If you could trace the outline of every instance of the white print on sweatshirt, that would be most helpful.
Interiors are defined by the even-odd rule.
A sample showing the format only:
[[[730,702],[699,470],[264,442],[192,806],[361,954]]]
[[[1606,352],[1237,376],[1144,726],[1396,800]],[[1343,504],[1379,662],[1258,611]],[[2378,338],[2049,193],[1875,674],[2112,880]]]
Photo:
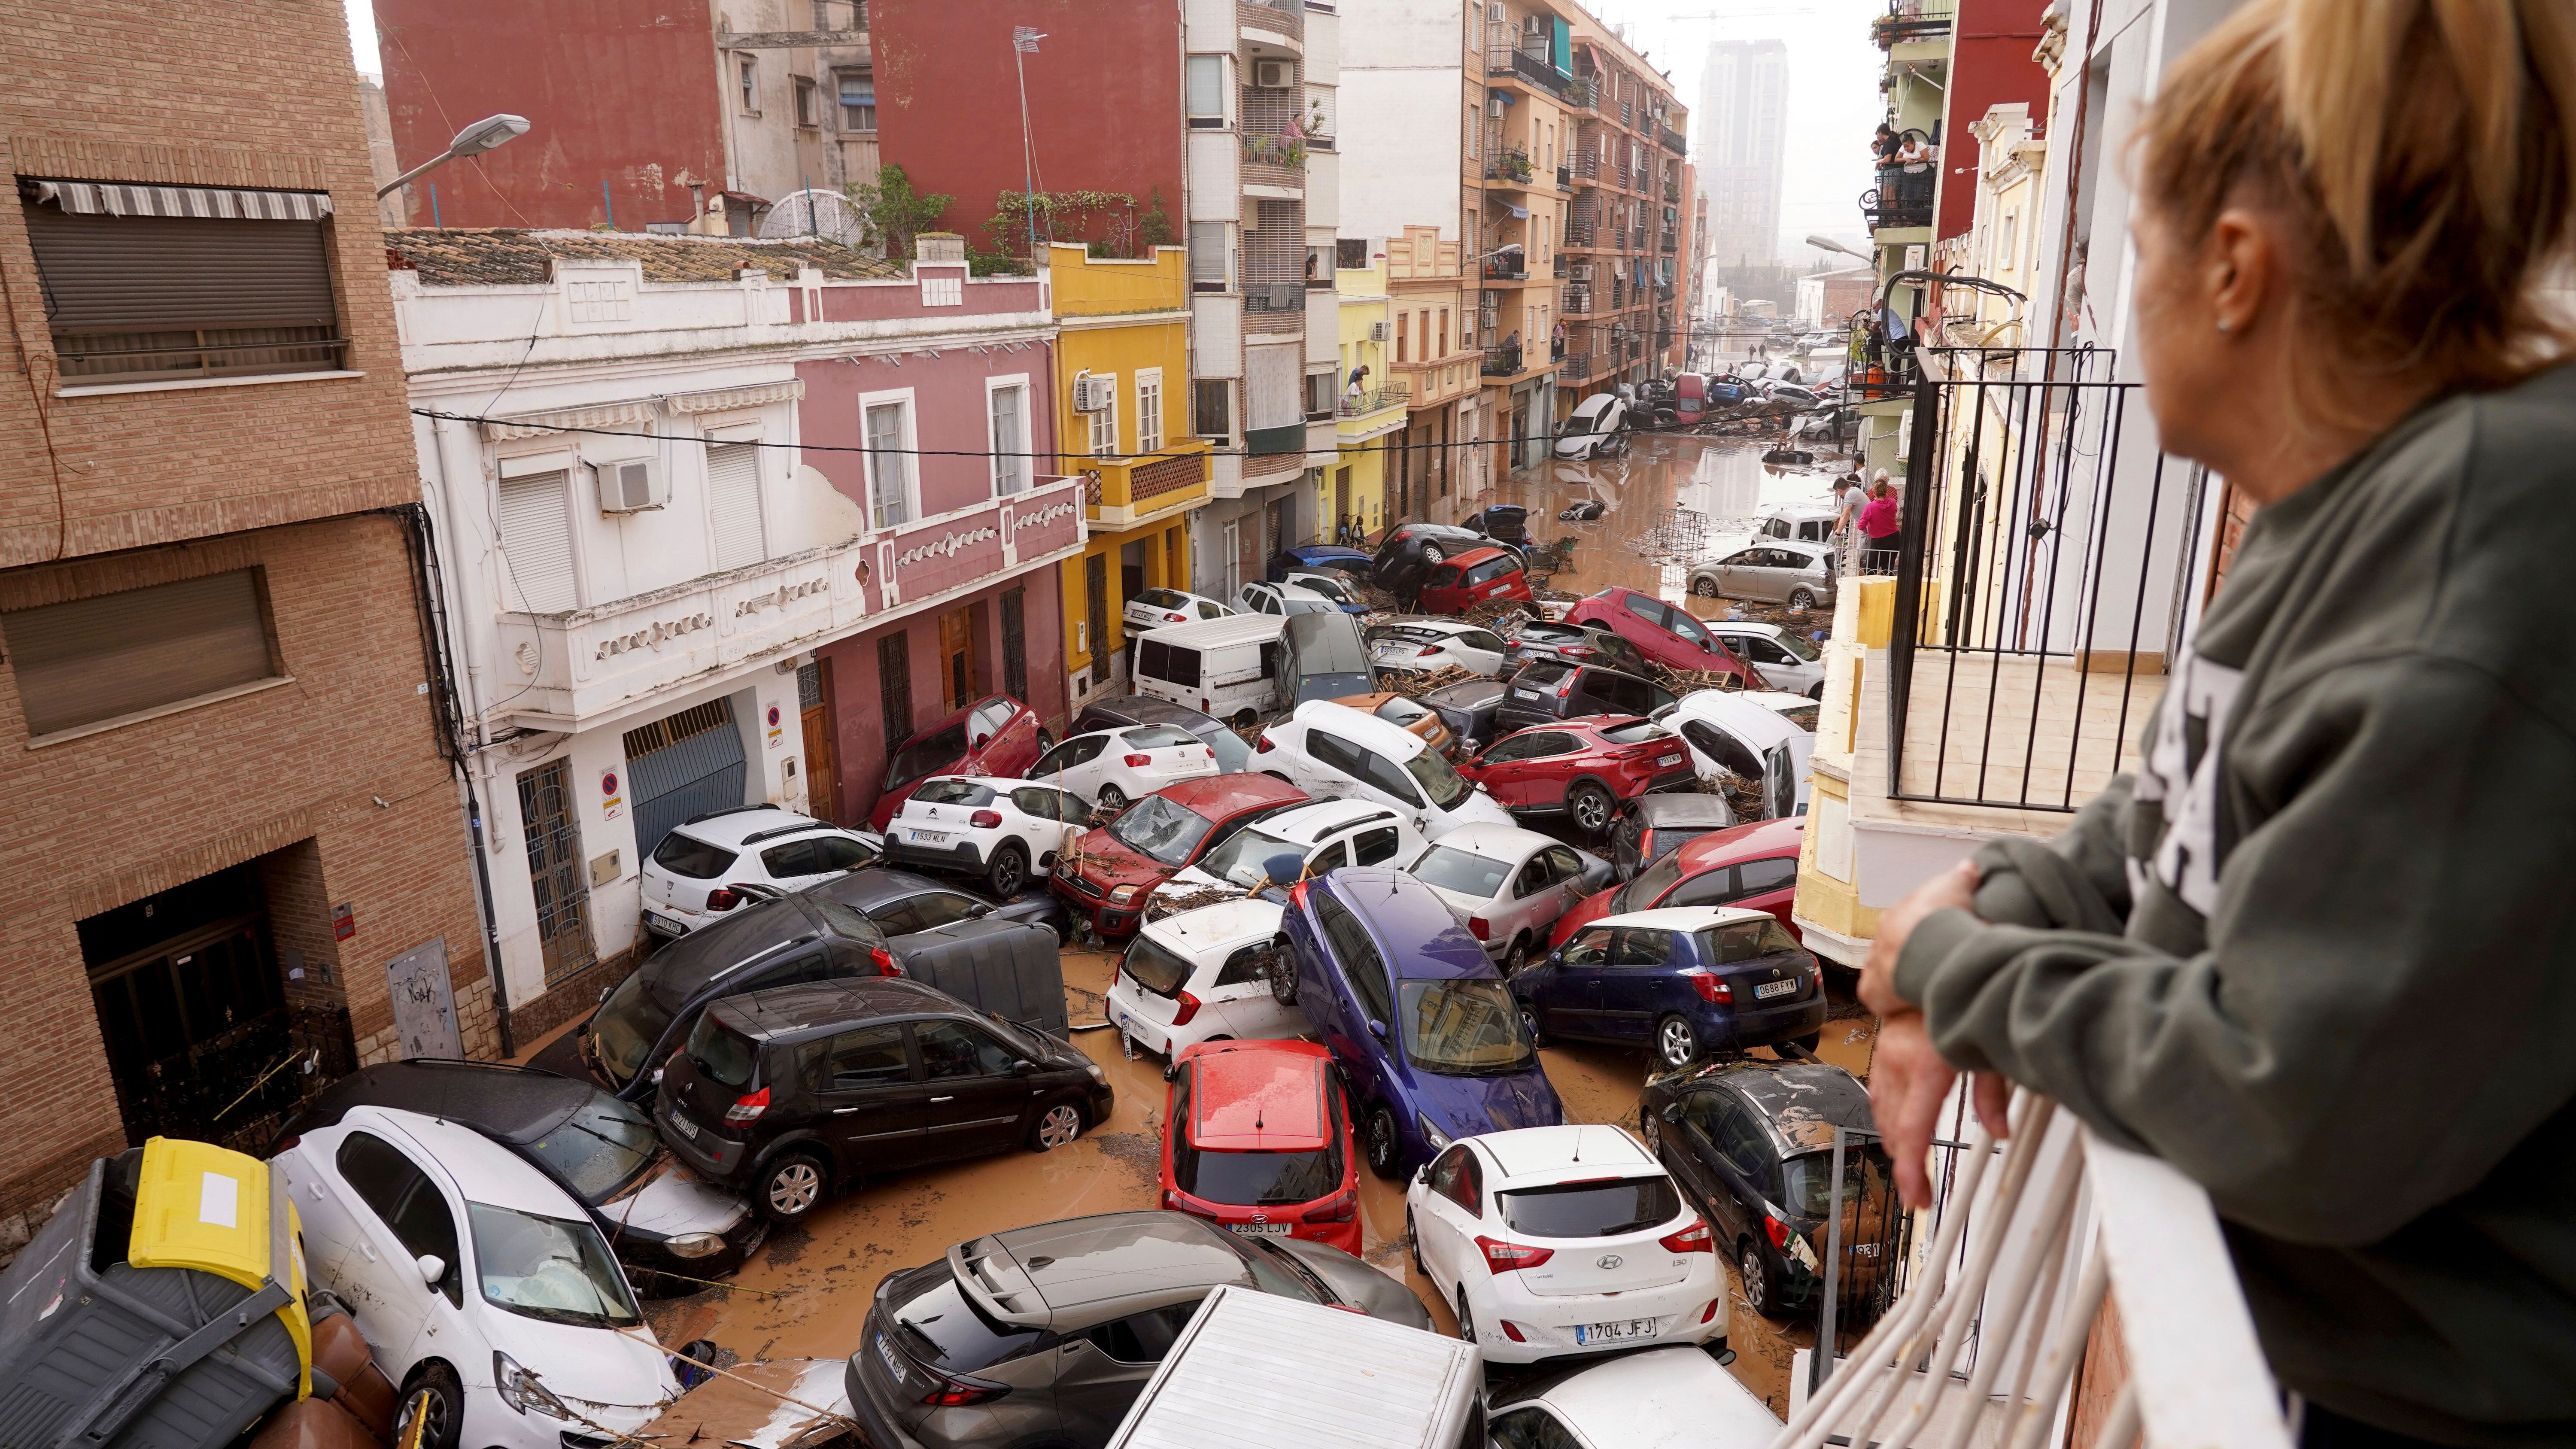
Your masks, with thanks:
[[[2218,775],[2228,717],[2244,677],[2242,669],[2212,663],[2186,648],[2160,704],[2154,736],[2132,786],[2135,800],[2157,802],[2166,825],[2151,861],[2128,861],[2133,897],[2141,890],[2144,878],[2151,878],[2205,918],[2216,908],[2219,866],[2216,828]]]

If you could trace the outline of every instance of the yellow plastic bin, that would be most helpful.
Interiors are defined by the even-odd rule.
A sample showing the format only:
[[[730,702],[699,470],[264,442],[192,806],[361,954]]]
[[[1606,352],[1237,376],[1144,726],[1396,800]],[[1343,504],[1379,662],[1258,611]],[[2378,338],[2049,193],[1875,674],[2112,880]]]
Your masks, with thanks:
[[[27,1449],[221,1449],[275,1406],[310,1394],[310,1333],[297,1222],[282,1171],[239,1153],[198,1142],[153,1138],[142,1148],[93,1162],[85,1182],[0,1276],[0,1445]]]

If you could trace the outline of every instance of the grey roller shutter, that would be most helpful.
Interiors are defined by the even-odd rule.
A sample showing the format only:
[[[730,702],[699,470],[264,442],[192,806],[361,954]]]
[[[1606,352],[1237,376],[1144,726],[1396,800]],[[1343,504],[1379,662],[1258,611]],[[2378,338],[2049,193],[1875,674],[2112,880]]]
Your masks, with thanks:
[[[29,734],[40,735],[142,711],[254,682],[275,675],[257,571],[241,570],[0,614],[0,639],[14,673]]]
[[[578,592],[564,492],[567,475],[560,471],[501,481],[497,489],[501,553],[500,588],[504,608],[538,614],[564,613],[578,607]]]
[[[758,448],[747,444],[714,444],[706,448],[713,563],[716,569],[731,569],[758,562],[765,556],[758,471]]]
[[[336,319],[323,223],[319,221],[211,219],[66,213],[49,205],[23,208],[39,273],[47,318],[55,332],[130,332],[257,327],[334,327]]]

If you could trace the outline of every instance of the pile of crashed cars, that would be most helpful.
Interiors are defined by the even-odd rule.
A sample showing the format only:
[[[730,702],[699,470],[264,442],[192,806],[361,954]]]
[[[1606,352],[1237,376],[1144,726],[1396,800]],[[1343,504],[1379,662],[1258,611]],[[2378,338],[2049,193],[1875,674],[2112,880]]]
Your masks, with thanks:
[[[1769,363],[1756,359],[1723,374],[1680,373],[1592,395],[1580,401],[1556,434],[1553,456],[1571,461],[1624,455],[1637,432],[1679,432],[1733,436],[1781,435],[1783,449],[1801,443],[1839,446],[1853,426],[1853,416],[1843,404],[1840,376],[1807,377],[1796,362]]]

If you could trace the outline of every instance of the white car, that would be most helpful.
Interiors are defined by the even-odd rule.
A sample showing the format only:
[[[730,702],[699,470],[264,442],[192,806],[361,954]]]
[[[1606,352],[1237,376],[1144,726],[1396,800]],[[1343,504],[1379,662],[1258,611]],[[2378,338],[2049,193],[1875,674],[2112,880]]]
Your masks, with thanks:
[[[1026,771],[1026,779],[1075,793],[1110,811],[1123,809],[1127,803],[1178,782],[1221,773],[1212,747],[1187,731],[1171,725],[1152,724],[1088,733],[1067,739],[1046,752]]]
[[[1500,677],[1509,645],[1491,630],[1456,620],[1410,619],[1372,627],[1365,632],[1373,663],[1383,669],[1430,671],[1456,666],[1486,677]]]
[[[879,847],[859,834],[774,805],[740,807],[696,816],[666,833],[640,868],[640,884],[645,928],[655,936],[673,940],[721,919],[755,896],[733,888],[745,884],[789,893],[879,860]]]
[[[1332,571],[1292,569],[1286,572],[1285,583],[1320,595],[1342,606],[1366,603],[1358,594],[1349,576]]]
[[[1555,1356],[1671,1344],[1701,1345],[1728,1334],[1727,1289],[1708,1227],[1658,1161],[1620,1127],[1563,1125],[1486,1133],[1453,1143],[1417,1173],[1407,1192],[1407,1220],[1417,1268],[1452,1302],[1461,1337],[1477,1343],[1489,1362],[1530,1363]]]
[[[1436,840],[1455,828],[1475,823],[1510,824],[1509,812],[1480,787],[1470,784],[1426,741],[1401,726],[1344,705],[1318,700],[1299,705],[1289,720],[1266,727],[1253,757],[1255,767],[1302,789],[1315,798],[1367,800],[1396,809],[1427,839]]]
[[[1553,449],[1555,457],[1566,459],[1589,459],[1601,453],[1617,451],[1625,442],[1620,433],[1626,414],[1626,403],[1613,393],[1596,393],[1578,403],[1558,433]]]
[[[1755,666],[1759,674],[1779,692],[1821,699],[1826,668],[1819,649],[1801,633],[1778,625],[1745,621],[1708,620],[1704,626],[1727,644],[1728,649]]]
[[[888,863],[962,871],[983,877],[993,896],[1005,900],[1053,868],[1056,855],[1091,822],[1092,806],[1085,798],[1042,782],[967,776],[936,776],[921,783],[904,802],[883,836]]]
[[[1776,797],[1774,814],[1804,814],[1811,798],[1810,765],[1815,736],[1774,709],[1766,708],[1740,692],[1702,689],[1652,713],[1653,721],[1681,737],[1689,749],[1696,774],[1708,780],[1730,773],[1763,785],[1767,797]]]
[[[1237,606],[1243,612],[1283,616],[1307,613],[1343,613],[1339,602],[1315,590],[1301,585],[1254,581],[1243,586],[1238,595]]]
[[[1406,868],[1443,899],[1509,977],[1546,952],[1552,925],[1569,907],[1609,884],[1614,871],[1608,862],[1536,832],[1512,825],[1472,825],[1449,832],[1426,849]]]
[[[1701,1349],[1673,1346],[1619,1356],[1572,1373],[1497,1392],[1488,1405],[1489,1434],[1493,1444],[1511,1446],[1560,1446],[1564,1449],[1766,1449],[1778,1436],[1783,1424],[1754,1393],[1721,1366],[1719,1357]]]
[[[1332,800],[1293,807],[1245,827],[1154,892],[1157,900],[1188,899],[1216,889],[1253,893],[1270,884],[1269,865],[1282,857],[1293,857],[1298,867],[1293,878],[1301,879],[1348,865],[1390,865],[1401,869],[1421,852],[1424,840],[1411,821],[1389,806],[1361,800]]]
[[[1233,607],[1210,598],[1182,591],[1163,588],[1148,588],[1127,600],[1122,611],[1123,622],[1130,633],[1145,632],[1172,624],[1231,616],[1239,611]]]
[[[627,1435],[657,1415],[680,1392],[671,1367],[589,1210],[515,1152],[464,1126],[413,1112],[359,1105],[332,1126],[305,1132],[280,1157],[302,1225],[306,1262],[314,1277],[349,1304],[379,1367],[401,1388],[406,1407],[424,1389],[430,1394],[423,1443],[542,1449]]]
[[[1282,908],[1271,902],[1244,898],[1146,922],[1133,940],[1106,996],[1105,1012],[1111,1024],[1134,1043],[1167,1059],[1186,1046],[1214,1039],[1290,1039],[1309,1030],[1303,1012],[1277,1002],[1268,976],[1274,950],[1279,949]]]

